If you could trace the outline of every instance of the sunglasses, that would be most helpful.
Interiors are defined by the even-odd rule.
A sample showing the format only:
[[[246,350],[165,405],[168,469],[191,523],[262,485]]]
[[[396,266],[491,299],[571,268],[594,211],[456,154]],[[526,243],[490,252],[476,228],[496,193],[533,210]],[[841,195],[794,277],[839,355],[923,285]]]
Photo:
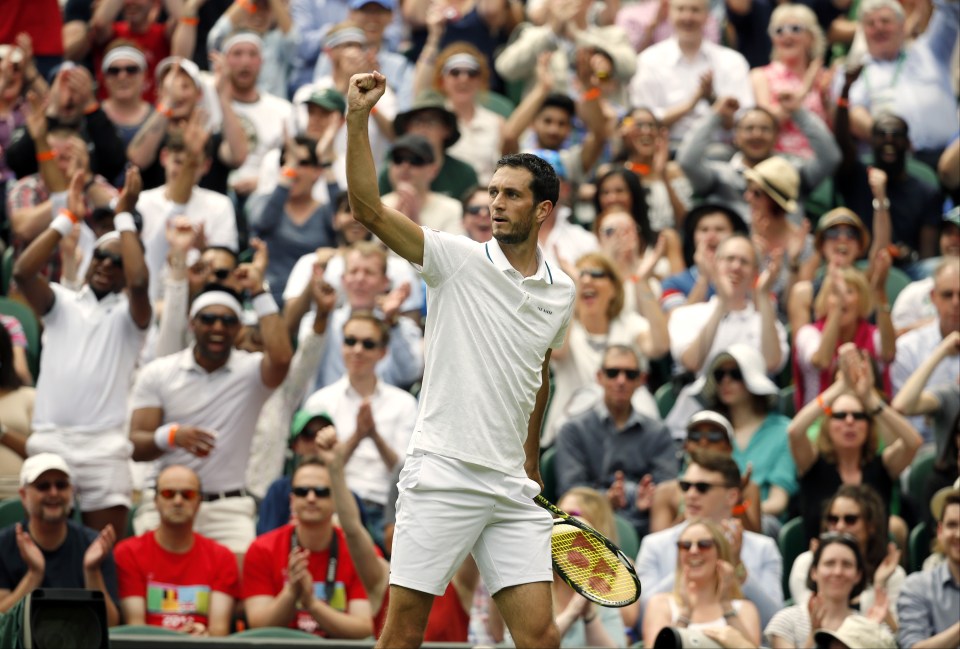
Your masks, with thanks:
[[[603,373],[608,379],[615,379],[622,374],[630,381],[638,379],[641,373],[639,369],[612,368],[610,367],[601,368]]]
[[[824,239],[829,240],[836,240],[843,238],[854,240],[859,238],[857,230],[855,228],[848,226],[835,226],[828,229],[824,232]]]
[[[866,421],[869,419],[869,415],[865,412],[843,411],[833,411],[830,416],[835,420],[846,420],[849,415],[856,421]]]
[[[57,480],[55,481],[46,481],[33,483],[33,488],[44,493],[48,492],[53,486],[59,491],[64,491],[70,488],[70,482],[67,480]]]
[[[743,374],[739,368],[732,368],[728,369],[722,368],[718,368],[713,371],[713,376],[716,382],[718,383],[722,382],[724,378],[729,376],[733,381],[742,382],[743,380]]]
[[[709,537],[704,539],[700,539],[696,541],[686,540],[677,540],[677,548],[682,551],[690,551],[695,544],[699,551],[709,550],[715,547],[715,541]]]
[[[219,280],[225,280],[231,276],[233,271],[230,269],[224,268],[220,268],[212,271],[214,277]]]
[[[466,213],[473,215],[489,214],[489,208],[486,206],[470,206],[466,208]]]
[[[711,443],[719,443],[727,440],[727,435],[723,432],[715,430],[703,431],[696,430],[687,432],[687,440],[694,442],[699,442],[704,439]]]
[[[393,155],[391,159],[394,165],[408,164],[414,167],[420,167],[427,166],[429,163],[421,158],[414,156],[400,154],[398,155]]]
[[[169,500],[173,500],[177,495],[181,496],[184,500],[194,500],[199,494],[198,490],[194,489],[171,489],[162,489],[158,491],[159,495],[164,499]]]
[[[211,326],[218,322],[222,323],[226,327],[236,326],[240,323],[240,319],[235,315],[224,315],[208,313],[200,313],[197,317],[202,324],[209,326]]]
[[[683,480],[679,480],[679,485],[683,493],[686,493],[691,487],[701,494],[705,494],[715,487],[724,487],[724,485],[705,482],[691,482]]]
[[[477,78],[480,74],[479,70],[467,69],[455,69],[448,70],[447,74],[452,77],[458,78],[464,76],[471,78]]]
[[[846,526],[852,526],[858,523],[861,517],[861,514],[846,514],[841,516],[830,514],[826,518],[829,525],[836,525],[842,520]]]
[[[117,253],[112,253],[102,249],[96,249],[93,254],[94,259],[100,262],[102,262],[109,259],[116,268],[123,268],[123,260],[121,255]]]
[[[111,66],[107,68],[106,73],[109,76],[119,76],[121,72],[125,73],[132,76],[142,71],[140,67],[135,65],[129,65],[125,66]]]
[[[779,36],[786,34],[792,34],[796,35],[805,32],[807,28],[801,25],[793,24],[784,24],[786,25],[781,25],[775,28],[774,33]]]
[[[370,338],[361,339],[353,336],[348,336],[343,339],[344,346],[353,347],[360,343],[364,350],[372,350],[377,348],[380,346],[380,342]]]
[[[579,273],[579,278],[589,277],[593,279],[601,279],[608,278],[609,274],[605,271],[601,269],[581,269]]]
[[[300,486],[298,487],[292,487],[291,491],[296,497],[305,498],[311,492],[318,498],[325,498],[330,496],[332,490],[327,486]]]

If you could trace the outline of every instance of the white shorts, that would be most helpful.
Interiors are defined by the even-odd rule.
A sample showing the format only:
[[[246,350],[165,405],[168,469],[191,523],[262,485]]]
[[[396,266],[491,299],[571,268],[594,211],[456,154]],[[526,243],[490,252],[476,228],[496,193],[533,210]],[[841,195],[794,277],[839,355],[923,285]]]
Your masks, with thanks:
[[[72,472],[72,482],[78,507],[83,512],[96,511],[118,506],[131,507],[132,480],[129,462],[132,451],[132,444],[124,431],[108,430],[101,433],[78,434],[59,431],[35,433],[28,437],[27,446],[28,456],[44,452],[56,453],[66,461]]]
[[[468,553],[472,554],[491,595],[504,588],[527,583],[552,581],[551,550],[552,516],[532,501],[540,487],[529,478],[508,475],[496,470],[438,455],[419,452],[407,457],[398,485],[397,517],[391,562],[390,584],[440,596]]]
[[[238,496],[201,503],[193,526],[194,531],[225,546],[235,554],[244,554],[256,536],[255,521],[256,504],[252,496]],[[142,504],[137,508],[133,523],[134,533],[138,536],[149,530],[155,530],[159,525],[159,516],[154,502],[155,492],[152,488],[143,492]]]

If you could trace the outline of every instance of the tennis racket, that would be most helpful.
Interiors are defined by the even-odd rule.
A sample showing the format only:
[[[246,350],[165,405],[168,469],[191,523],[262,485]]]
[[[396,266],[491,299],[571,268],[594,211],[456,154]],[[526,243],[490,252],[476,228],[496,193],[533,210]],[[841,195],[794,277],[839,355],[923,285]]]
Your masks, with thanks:
[[[563,580],[578,593],[593,602],[606,607],[621,607],[629,605],[640,597],[641,585],[632,563],[616,545],[594,529],[563,511],[539,494],[533,500],[553,515],[554,519],[551,542],[553,567]]]

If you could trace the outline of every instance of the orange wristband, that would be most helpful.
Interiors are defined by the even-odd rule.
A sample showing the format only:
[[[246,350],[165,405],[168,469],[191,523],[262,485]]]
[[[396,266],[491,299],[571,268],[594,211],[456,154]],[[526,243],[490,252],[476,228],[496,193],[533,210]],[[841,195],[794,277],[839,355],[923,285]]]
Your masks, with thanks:
[[[837,107],[842,108],[848,108],[849,106],[849,100],[846,98],[841,97],[837,101]]]
[[[79,223],[79,219],[73,212],[66,208],[60,208],[59,214],[66,216],[71,222],[75,224]]]
[[[172,118],[172,109],[167,107],[166,105],[161,102],[158,102],[155,107],[156,111],[161,114],[168,119]]]
[[[817,404],[824,412],[825,416],[832,416],[832,409],[824,403],[823,399],[822,394],[818,395],[816,400]]]
[[[199,23],[199,19],[196,17],[187,17],[185,16],[180,18],[180,23],[190,26],[197,26]]]
[[[745,515],[751,504],[750,500],[744,500],[738,505],[734,506],[731,510],[733,514],[737,516]]]
[[[601,98],[601,91],[598,87],[594,87],[584,92],[581,96],[581,101],[590,101]]]
[[[289,166],[285,166],[281,168],[281,175],[287,178],[293,179],[297,177],[297,173],[295,169]]]
[[[36,153],[36,159],[38,163],[46,162],[51,161],[55,159],[56,155],[52,150]]]
[[[90,115],[95,112],[100,108],[100,104],[98,102],[94,102],[92,105],[84,110],[84,114],[86,115]]]
[[[168,445],[170,449],[175,448],[175,440],[176,434],[179,429],[179,424],[174,424],[169,428]]]

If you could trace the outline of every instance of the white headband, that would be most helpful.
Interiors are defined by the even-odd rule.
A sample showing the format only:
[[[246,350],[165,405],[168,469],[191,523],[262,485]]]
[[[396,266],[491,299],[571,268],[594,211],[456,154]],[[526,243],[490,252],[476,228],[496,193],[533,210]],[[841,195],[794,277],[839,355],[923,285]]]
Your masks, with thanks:
[[[367,45],[367,40],[365,34],[360,28],[353,27],[349,27],[337,31],[328,35],[324,42],[324,48],[332,48],[347,43],[357,43],[361,45]]]
[[[225,54],[235,45],[243,43],[250,43],[257,47],[258,51],[262,51],[263,47],[263,41],[259,36],[252,32],[240,32],[231,36],[224,41],[222,48],[222,52]]]
[[[112,241],[120,241],[121,238],[120,233],[115,230],[106,233],[96,240],[94,245],[94,249],[98,248],[102,245]]]
[[[112,49],[104,58],[102,64],[102,71],[106,72],[109,66],[118,59],[129,59],[134,61],[141,70],[145,70],[147,66],[146,60],[142,52],[132,47],[126,46],[123,46]]]
[[[212,306],[223,306],[233,310],[238,317],[242,315],[243,309],[239,301],[227,292],[215,290],[203,293],[195,299],[190,309],[189,317],[192,319],[203,309]]]
[[[480,70],[480,65],[477,59],[472,55],[465,53],[460,53],[452,56],[446,61],[442,69],[442,73],[447,74],[450,70],[457,69]]]

